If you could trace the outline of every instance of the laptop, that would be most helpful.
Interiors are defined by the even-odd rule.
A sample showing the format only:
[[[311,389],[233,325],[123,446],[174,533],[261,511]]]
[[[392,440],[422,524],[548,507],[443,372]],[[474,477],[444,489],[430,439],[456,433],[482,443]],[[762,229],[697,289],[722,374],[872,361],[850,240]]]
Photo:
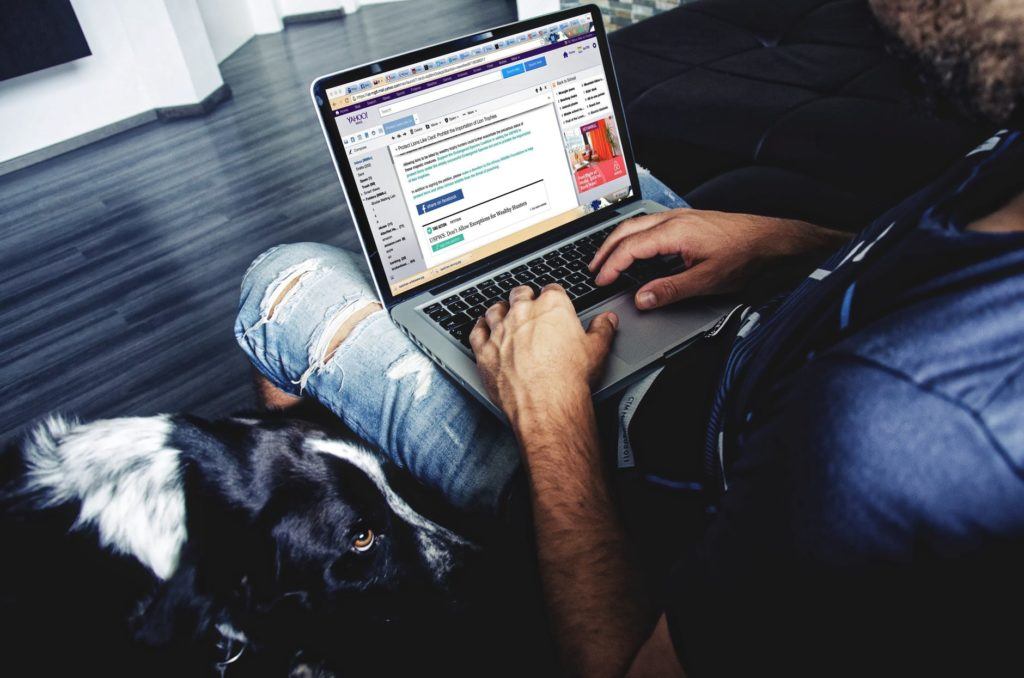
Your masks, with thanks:
[[[592,4],[522,21],[317,78],[311,85],[311,95],[381,301],[395,324],[446,372],[500,418],[504,415],[489,399],[477,372],[468,336],[475,320],[516,286],[529,284],[536,290],[556,281],[565,288],[584,324],[601,312],[616,311],[621,322],[602,381],[593,389],[596,400],[612,395],[651,371],[711,326],[732,306],[723,299],[697,298],[651,312],[638,311],[632,298],[638,285],[681,268],[682,261],[667,259],[637,263],[612,286],[596,287],[587,265],[604,238],[624,219],[667,209],[642,197],[600,11]]]

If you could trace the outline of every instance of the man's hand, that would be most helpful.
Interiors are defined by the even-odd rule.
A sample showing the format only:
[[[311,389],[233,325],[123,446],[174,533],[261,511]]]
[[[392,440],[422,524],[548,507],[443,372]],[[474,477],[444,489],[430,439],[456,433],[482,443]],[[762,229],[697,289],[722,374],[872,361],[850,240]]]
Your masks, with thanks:
[[[477,364],[489,394],[502,408],[515,427],[528,413],[532,421],[562,412],[568,403],[577,404],[580,400],[589,401],[590,389],[602,372],[618,321],[614,313],[604,313],[594,318],[588,331],[584,331],[569,298],[560,285],[547,285],[536,298],[528,286],[517,287],[511,291],[508,304],[500,303],[491,307],[470,334],[470,342],[477,358]]]
[[[849,235],[794,220],[682,208],[629,219],[621,223],[607,238],[590,263],[591,270],[597,272],[596,281],[599,285],[610,284],[635,261],[662,255],[679,255],[688,268],[680,273],[648,282],[637,291],[636,302],[639,309],[652,309],[689,297],[735,291],[767,263],[778,258],[833,250],[849,239]]]

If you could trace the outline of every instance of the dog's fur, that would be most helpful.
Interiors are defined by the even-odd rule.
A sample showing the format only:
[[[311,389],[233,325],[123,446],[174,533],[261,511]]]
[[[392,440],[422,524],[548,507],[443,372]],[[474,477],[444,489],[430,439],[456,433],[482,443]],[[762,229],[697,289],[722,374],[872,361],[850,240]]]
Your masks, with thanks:
[[[870,6],[879,21],[919,63],[932,83],[950,95],[964,111],[976,117],[999,124],[1020,121],[1024,99],[1024,3],[1019,0],[870,0]]]
[[[100,669],[107,675],[216,675],[215,664],[245,649],[227,674],[286,675],[299,661],[316,667],[324,653],[341,652],[352,670],[380,664],[365,645],[369,628],[383,629],[396,620],[439,611],[449,605],[452,575],[473,547],[466,539],[425,517],[405,499],[408,486],[352,433],[271,415],[210,421],[181,416],[130,418],[81,423],[54,416],[34,429],[24,442],[6,449],[2,464],[3,607],[16,626],[5,640],[5,663],[31,667],[34,675],[64,675]],[[371,549],[361,552],[354,547],[355,536],[369,528],[375,536]]]

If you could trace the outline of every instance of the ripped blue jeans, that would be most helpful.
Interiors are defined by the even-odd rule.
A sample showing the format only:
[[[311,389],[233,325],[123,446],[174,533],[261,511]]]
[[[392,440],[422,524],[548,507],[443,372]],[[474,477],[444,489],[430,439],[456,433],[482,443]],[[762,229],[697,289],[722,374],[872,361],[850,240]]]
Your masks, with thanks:
[[[512,431],[452,382],[394,325],[385,311],[375,311],[357,323],[333,353],[326,354],[332,339],[345,321],[377,300],[363,256],[316,242],[279,245],[259,255],[244,275],[234,335],[256,369],[280,390],[291,394],[315,397],[358,435],[381,450],[393,462],[460,509],[484,516],[498,515],[519,465],[519,455]],[[685,202],[646,170],[638,168],[643,196],[670,207],[686,207]]]

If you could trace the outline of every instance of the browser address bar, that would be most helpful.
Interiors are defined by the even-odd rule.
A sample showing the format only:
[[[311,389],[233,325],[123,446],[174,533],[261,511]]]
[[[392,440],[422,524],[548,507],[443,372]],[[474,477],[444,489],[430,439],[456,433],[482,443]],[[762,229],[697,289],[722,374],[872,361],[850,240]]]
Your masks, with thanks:
[[[459,63],[426,72],[421,75],[362,93],[352,94],[352,102],[354,103],[379,96],[386,93],[424,82],[434,80],[439,77],[471,68],[483,64],[489,63],[535,49],[547,44],[543,39],[534,39],[503,50],[496,51],[469,61]]]
[[[444,87],[433,89],[421,95],[405,98],[394,104],[380,107],[379,112],[382,118],[458,93],[463,92],[487,84],[502,80],[503,76],[500,69],[489,73]]]

